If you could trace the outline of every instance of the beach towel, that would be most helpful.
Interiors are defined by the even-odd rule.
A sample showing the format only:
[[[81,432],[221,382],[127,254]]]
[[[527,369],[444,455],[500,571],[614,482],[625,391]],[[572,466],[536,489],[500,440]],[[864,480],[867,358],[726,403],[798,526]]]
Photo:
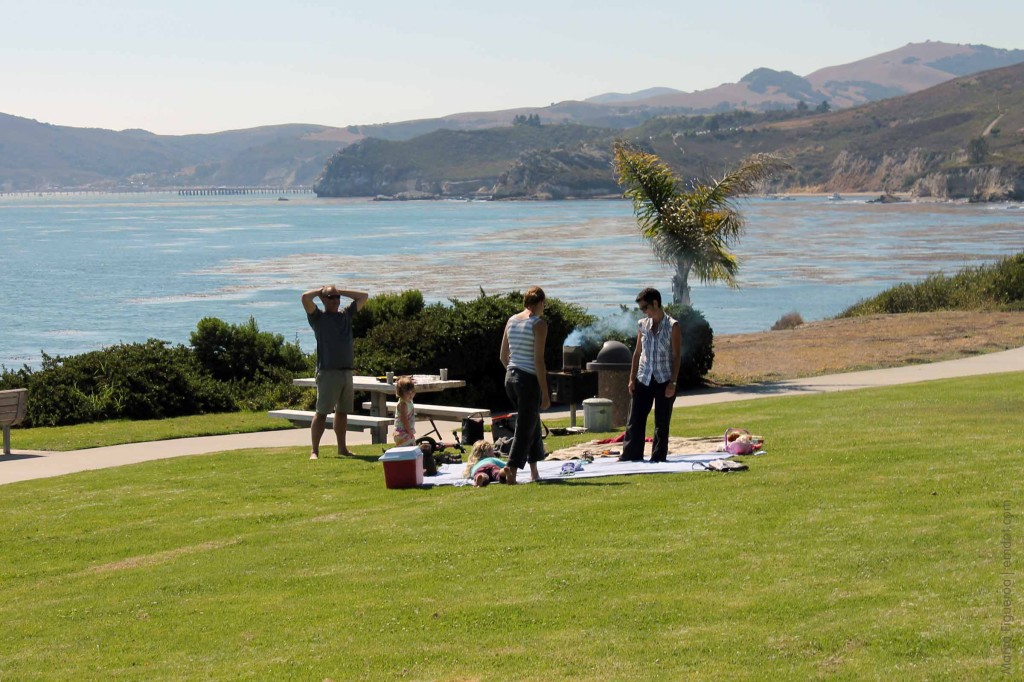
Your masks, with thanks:
[[[638,474],[671,473],[685,473],[695,471],[709,471],[708,466],[712,461],[723,458],[723,453],[716,452],[694,455],[669,455],[667,462],[654,463],[644,462],[620,462],[614,458],[597,458],[592,462],[581,461],[574,464],[572,472],[568,472],[567,462],[558,460],[545,460],[538,463],[538,469],[542,480],[573,480],[585,478]],[[424,478],[423,486],[428,487],[447,485],[463,486],[472,484],[471,480],[462,477],[464,466],[444,464],[438,468],[438,475]],[[525,468],[518,473],[517,484],[531,483],[529,468]]]
[[[622,448],[603,440],[597,440],[577,444],[556,450],[548,455],[546,459],[567,460],[578,459],[589,453],[592,457],[610,456],[619,456]],[[688,455],[721,452],[723,449],[721,436],[711,437],[679,437],[673,436],[669,438],[668,451],[677,455]],[[649,458],[652,450],[652,444],[646,443],[644,449],[645,457]]]

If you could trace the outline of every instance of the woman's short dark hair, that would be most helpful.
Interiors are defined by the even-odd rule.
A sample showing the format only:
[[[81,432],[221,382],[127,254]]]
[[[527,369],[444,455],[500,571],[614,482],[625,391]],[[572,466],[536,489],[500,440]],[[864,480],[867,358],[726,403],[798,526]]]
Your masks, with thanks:
[[[527,290],[524,296],[524,306],[529,307],[546,300],[546,296],[542,288],[538,286],[533,286]]]
[[[659,291],[656,289],[649,287],[642,290],[637,296],[635,300],[638,303],[643,302],[649,304],[657,302],[659,307],[662,307],[662,297]]]

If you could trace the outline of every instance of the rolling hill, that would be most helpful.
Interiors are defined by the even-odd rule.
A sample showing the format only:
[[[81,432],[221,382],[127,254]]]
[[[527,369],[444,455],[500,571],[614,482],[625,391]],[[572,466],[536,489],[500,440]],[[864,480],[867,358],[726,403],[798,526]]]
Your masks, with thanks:
[[[911,43],[894,50],[843,65],[822,68],[804,77],[788,72],[765,68],[755,69],[736,83],[727,83],[714,88],[689,93],[674,90],[654,93],[643,91],[627,95],[610,94],[589,98],[587,102],[607,103],[612,96],[616,105],[644,106],[658,108],[687,108],[692,113],[712,113],[736,109],[765,110],[791,108],[801,101],[811,105],[827,100],[834,110],[882,99],[916,92],[956,77],[1024,62],[1024,50],[999,49],[981,45],[963,45],[930,41],[922,43]]]
[[[629,94],[609,93],[581,101],[564,101],[545,107],[458,113],[438,118],[341,128],[319,125],[290,124],[201,135],[161,136],[142,130],[115,131],[58,126],[0,113],[0,192],[54,189],[112,189],[212,186],[311,186],[327,161],[338,149],[370,137],[393,142],[412,140],[437,131],[476,131],[511,126],[515,117],[538,116],[544,124],[566,124],[624,132],[650,125],[657,130],[664,118],[686,114],[720,114],[737,110],[773,113],[791,111],[800,102],[812,108],[827,100],[835,109],[921,90],[952,78],[1024,61],[1024,50],[1006,50],[983,46],[930,42],[913,44],[845,65],[825,67],[804,77],[767,68],[756,68],[737,82],[690,94],[668,88],[653,88]],[[450,175],[459,182],[492,181],[509,169],[503,187],[515,197],[537,184],[530,169],[543,167],[547,180],[572,173],[572,163],[592,166],[603,152],[591,132],[575,143],[591,145],[558,159],[544,150],[570,148],[538,141],[530,160],[516,160],[527,148],[499,144],[493,159],[476,161],[465,169],[436,170],[421,176]],[[600,193],[593,167],[571,185],[584,195]],[[826,171],[814,165],[802,179],[809,185],[826,185]],[[361,148],[371,156],[385,153],[386,144]],[[390,170],[408,181],[416,174],[406,167]],[[557,196],[572,188],[555,182],[549,189]],[[701,140],[689,145],[699,151],[711,141]],[[512,133],[508,140],[525,140],[529,134]],[[469,144],[469,138],[459,139],[456,149]],[[750,141],[739,141],[741,148],[751,147]]]
[[[1024,164],[1024,63],[955,79],[913,94],[872,103],[824,115],[810,115],[782,120],[719,126],[715,132],[692,132],[671,119],[653,122],[630,132],[629,137],[651,148],[685,176],[713,174],[751,154],[765,152],[778,154],[790,160],[796,170],[774,188],[780,190],[911,192],[915,195],[983,199],[1024,198],[1021,169]],[[973,140],[983,140],[987,153],[980,159],[969,159],[968,149]]]
[[[1024,63],[959,78],[913,94],[825,114],[790,111],[763,112],[736,111],[706,116],[659,117],[627,130],[567,125],[521,126],[475,131],[438,131],[405,142],[368,140],[335,153],[315,189],[321,196],[356,196],[416,192],[416,197],[462,195],[476,192],[498,197],[582,197],[617,193],[609,156],[614,139],[624,139],[658,154],[683,177],[712,177],[754,153],[775,153],[789,160],[795,169],[764,191],[911,192],[920,196],[963,197],[982,200],[1024,197]],[[984,151],[971,158],[972,143]]]
[[[284,125],[200,135],[162,136],[139,130],[114,131],[57,126],[0,113],[0,191],[27,191],[67,188],[86,188],[104,190],[146,187],[215,186],[269,186],[286,187],[310,185],[322,170],[324,161],[338,148],[360,138],[346,130],[313,125]]]

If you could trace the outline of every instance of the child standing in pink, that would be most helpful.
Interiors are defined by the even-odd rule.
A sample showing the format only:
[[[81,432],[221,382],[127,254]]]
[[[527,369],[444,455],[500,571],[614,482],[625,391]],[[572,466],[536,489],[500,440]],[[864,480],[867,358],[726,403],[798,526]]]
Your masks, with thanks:
[[[396,446],[411,446],[416,445],[415,428],[415,406],[413,401],[416,391],[415,384],[411,376],[402,376],[396,382],[396,395],[398,399],[396,410],[394,439]],[[424,473],[431,476],[436,475],[437,471],[432,449],[429,443],[424,443],[419,445],[423,451]]]

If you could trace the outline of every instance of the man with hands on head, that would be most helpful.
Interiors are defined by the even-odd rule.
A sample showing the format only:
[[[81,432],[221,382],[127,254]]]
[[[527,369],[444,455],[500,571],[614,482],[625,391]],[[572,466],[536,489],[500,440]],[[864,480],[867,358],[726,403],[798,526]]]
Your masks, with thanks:
[[[317,369],[316,374],[317,398],[315,414],[311,426],[311,437],[312,447],[310,459],[318,459],[320,441],[326,427],[326,416],[334,411],[334,430],[336,435],[339,455],[350,455],[346,442],[348,415],[353,409],[353,381],[352,376],[354,361],[353,338],[353,316],[365,305],[369,294],[362,291],[338,289],[335,285],[325,285],[303,293],[301,298],[308,322],[314,333],[316,340]],[[320,309],[313,300],[319,296],[325,308]],[[349,303],[342,309],[341,297],[350,299]]]

